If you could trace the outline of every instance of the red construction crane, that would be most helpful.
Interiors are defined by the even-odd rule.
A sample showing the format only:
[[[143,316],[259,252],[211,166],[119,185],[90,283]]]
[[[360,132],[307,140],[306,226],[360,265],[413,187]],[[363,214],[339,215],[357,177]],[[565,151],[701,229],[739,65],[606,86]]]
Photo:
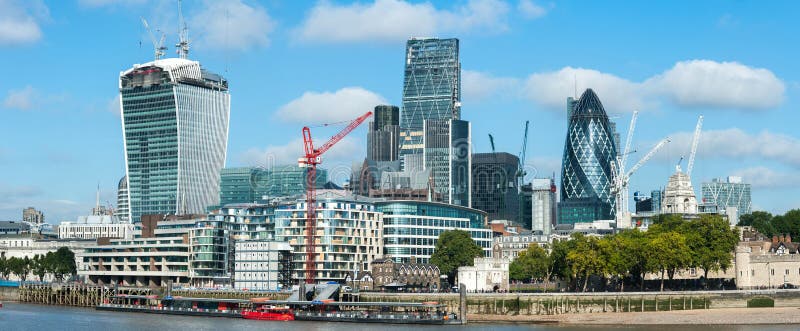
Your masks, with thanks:
[[[306,175],[306,253],[305,280],[306,284],[313,284],[315,280],[316,268],[315,260],[316,256],[315,248],[316,248],[315,236],[316,232],[316,213],[315,190],[316,169],[318,164],[322,162],[321,155],[341,140],[373,114],[370,111],[352,121],[348,126],[343,129],[318,149],[315,150],[309,127],[302,127],[305,156],[299,159],[299,166],[308,168]]]

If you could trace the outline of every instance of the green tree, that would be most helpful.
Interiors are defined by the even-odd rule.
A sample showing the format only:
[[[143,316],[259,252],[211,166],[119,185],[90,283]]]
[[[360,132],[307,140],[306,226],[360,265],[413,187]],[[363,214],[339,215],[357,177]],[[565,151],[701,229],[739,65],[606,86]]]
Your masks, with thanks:
[[[671,280],[676,270],[689,266],[692,260],[692,256],[686,243],[686,237],[675,231],[669,231],[667,232],[655,233],[650,239],[647,246],[648,262],[652,270],[660,271],[660,290],[663,291],[664,287],[665,273],[668,273]]]
[[[7,262],[11,273],[17,276],[20,280],[25,281],[30,270],[30,266],[29,265],[30,261],[27,257],[23,259],[15,257],[11,257]]]
[[[37,276],[40,282],[42,282],[48,272],[49,268],[49,262],[45,255],[36,254],[31,261],[31,270],[33,274]]]
[[[610,266],[619,270],[629,267],[628,272],[639,280],[640,290],[644,291],[644,280],[647,273],[652,271],[648,262],[647,245],[649,240],[647,234],[637,229],[625,230],[615,235],[618,244],[617,251],[619,261],[614,261]],[[621,287],[620,291],[625,290]]]
[[[535,279],[545,281],[545,288],[547,288],[553,272],[553,264],[548,251],[535,244],[531,244],[525,251],[520,252],[519,256],[513,261],[509,267],[510,278],[518,280],[526,280]]]
[[[431,257],[430,262],[438,267],[441,273],[447,274],[451,282],[454,280],[457,273],[457,269],[462,266],[473,266],[475,257],[483,257],[483,249],[473,240],[468,232],[461,230],[449,230],[441,233],[438,238],[433,255]]]
[[[68,247],[61,247],[51,256],[50,267],[55,279],[59,282],[76,274],[77,270],[74,253]]]
[[[686,243],[692,256],[690,266],[702,268],[704,271],[704,278],[708,279],[708,272],[721,270],[725,271],[732,266],[733,252],[739,240],[739,235],[737,229],[732,229],[728,223],[719,215],[703,215],[698,219],[692,220],[685,223],[682,227],[682,232],[686,238]]]
[[[4,256],[0,256],[0,274],[4,279],[8,279],[9,276],[11,272],[9,265],[8,259]]]
[[[575,248],[567,253],[567,260],[571,263],[572,273],[575,277],[583,277],[583,282],[582,291],[585,292],[591,275],[598,275],[605,276],[607,273],[607,262],[604,255],[601,251],[599,245],[599,238],[592,236],[585,236],[579,233],[575,233],[572,238],[575,242]]]
[[[552,276],[559,278],[566,281],[571,284],[575,278],[572,271],[572,266],[570,262],[567,258],[568,253],[575,248],[575,240],[571,239],[566,240],[555,240],[549,245],[551,246],[550,253],[550,258],[552,265]],[[577,289],[577,283],[572,287]]]

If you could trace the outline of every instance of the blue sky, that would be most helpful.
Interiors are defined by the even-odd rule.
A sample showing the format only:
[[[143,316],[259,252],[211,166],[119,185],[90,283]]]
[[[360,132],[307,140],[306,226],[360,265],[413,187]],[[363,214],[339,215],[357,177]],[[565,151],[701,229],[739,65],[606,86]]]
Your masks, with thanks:
[[[201,61],[205,68],[224,74],[230,81],[232,104],[227,165],[232,166],[293,163],[301,153],[301,126],[352,119],[377,103],[401,104],[405,39],[411,36],[459,37],[463,75],[463,118],[472,121],[474,152],[489,151],[488,132],[494,135],[498,149],[517,154],[521,148],[524,120],[531,120],[527,166],[543,177],[558,171],[566,132],[565,99],[577,89],[594,88],[625,137],[632,110],[640,111],[630,166],[662,137],[669,136],[673,141],[631,178],[631,192],[662,188],[682,155],[686,155],[698,115],[706,117],[692,180],[698,193],[701,181],[738,174],[753,185],[753,207],[777,213],[800,207],[800,140],[795,132],[800,93],[796,13],[800,4],[788,1],[648,1],[560,2],[517,0],[410,1],[384,0],[351,3],[340,1],[211,1],[185,0],[184,10],[192,43],[190,58]],[[152,60],[152,44],[139,19],[144,16],[153,28],[167,32],[167,45],[173,45],[178,37],[176,1],[154,0],[0,1],[0,220],[17,220],[26,205],[43,209],[49,222],[72,220],[93,207],[96,185],[100,185],[103,200],[115,204],[116,184],[125,171],[117,94],[118,74],[133,64]],[[335,180],[343,180],[346,166],[364,156],[365,132],[363,126],[330,151],[325,161]],[[336,129],[313,129],[318,141],[326,140]]]

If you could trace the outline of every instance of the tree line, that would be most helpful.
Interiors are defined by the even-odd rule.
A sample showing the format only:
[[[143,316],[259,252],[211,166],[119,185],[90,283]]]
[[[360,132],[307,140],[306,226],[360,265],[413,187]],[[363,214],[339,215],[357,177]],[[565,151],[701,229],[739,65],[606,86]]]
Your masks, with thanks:
[[[660,276],[660,290],[664,291],[664,279],[672,280],[677,271],[690,268],[703,269],[704,279],[708,279],[708,273],[721,270],[725,271],[732,266],[733,252],[739,238],[738,230],[734,229],[719,215],[702,215],[697,219],[683,220],[681,215],[660,215],[645,233],[636,229],[624,230],[616,234],[603,237],[587,236],[577,233],[569,239],[553,241],[546,249],[532,244],[509,265],[510,279],[522,281],[536,280],[544,282],[546,289],[550,281],[563,280],[568,282],[572,290],[585,292],[591,278],[599,279],[604,285],[623,291],[625,282],[639,284],[640,290],[644,290],[645,274],[654,273]]]
[[[789,234],[795,238],[800,238],[800,208],[787,211],[784,215],[772,215],[771,213],[762,211],[755,211],[750,214],[741,215],[739,225],[742,226],[752,226],[754,229],[768,237],[783,234]]]
[[[0,257],[0,274],[4,279],[8,279],[11,274],[15,275],[22,281],[26,281],[29,275],[32,274],[37,277],[40,282],[44,280],[47,275],[52,275],[55,280],[59,282],[69,278],[77,273],[77,270],[73,251],[66,247],[61,247],[57,251],[44,254],[37,254],[32,258],[27,257],[21,258],[14,257],[8,258],[4,256]]]

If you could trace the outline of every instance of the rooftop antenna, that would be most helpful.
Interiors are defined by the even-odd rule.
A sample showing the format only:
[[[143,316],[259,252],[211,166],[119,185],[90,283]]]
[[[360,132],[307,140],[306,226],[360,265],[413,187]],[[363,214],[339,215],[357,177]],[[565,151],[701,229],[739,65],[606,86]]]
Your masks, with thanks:
[[[574,99],[577,99],[577,76],[578,75],[574,74]]]
[[[179,57],[182,59],[187,59],[189,51],[188,29],[183,16],[182,11],[182,1],[178,0],[179,27],[179,42],[176,46],[178,50]]]
[[[100,208],[100,186],[99,181],[97,185],[96,198],[96,212],[99,212]]]

